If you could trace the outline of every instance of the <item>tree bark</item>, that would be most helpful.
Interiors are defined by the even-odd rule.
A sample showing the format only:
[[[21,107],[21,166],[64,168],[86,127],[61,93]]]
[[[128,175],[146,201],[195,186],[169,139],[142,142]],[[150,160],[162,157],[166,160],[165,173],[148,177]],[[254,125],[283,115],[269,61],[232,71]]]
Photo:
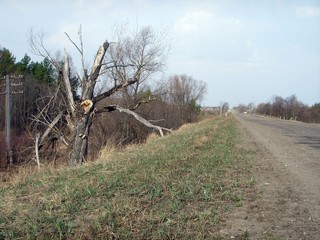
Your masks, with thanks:
[[[74,134],[73,139],[73,143],[71,147],[72,150],[69,159],[69,165],[72,166],[78,165],[82,163],[86,160],[88,152],[88,141],[89,129],[92,122],[93,114],[92,112],[90,115],[88,114],[83,115],[79,122],[77,123]]]

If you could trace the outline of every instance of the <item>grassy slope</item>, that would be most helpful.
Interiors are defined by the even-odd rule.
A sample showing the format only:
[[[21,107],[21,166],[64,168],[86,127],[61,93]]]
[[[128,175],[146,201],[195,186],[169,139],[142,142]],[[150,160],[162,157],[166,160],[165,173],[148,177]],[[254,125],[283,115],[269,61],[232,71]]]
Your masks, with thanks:
[[[203,238],[220,239],[219,231],[227,212],[242,204],[246,197],[245,190],[250,186],[249,161],[254,153],[248,152],[240,147],[237,125],[233,118],[216,118],[189,125],[168,136],[151,140],[145,144],[129,148],[123,151],[112,154],[107,160],[101,160],[96,163],[71,169],[44,172],[34,176],[25,181],[0,190],[0,238],[25,238],[109,239],[113,238],[126,239],[198,239]]]

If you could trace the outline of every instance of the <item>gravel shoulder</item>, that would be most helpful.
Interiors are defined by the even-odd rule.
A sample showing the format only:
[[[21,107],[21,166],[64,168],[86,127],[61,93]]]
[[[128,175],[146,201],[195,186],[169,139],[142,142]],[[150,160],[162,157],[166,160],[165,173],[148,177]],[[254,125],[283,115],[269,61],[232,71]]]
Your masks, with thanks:
[[[245,202],[243,206],[230,213],[223,233],[233,238],[243,239],[244,233],[248,236],[248,239],[320,239],[320,125],[286,121],[251,115],[237,114],[235,116],[238,121],[242,134],[242,142],[247,148],[257,152],[257,156],[256,160],[253,164],[253,176],[256,181],[256,194],[252,198]]]

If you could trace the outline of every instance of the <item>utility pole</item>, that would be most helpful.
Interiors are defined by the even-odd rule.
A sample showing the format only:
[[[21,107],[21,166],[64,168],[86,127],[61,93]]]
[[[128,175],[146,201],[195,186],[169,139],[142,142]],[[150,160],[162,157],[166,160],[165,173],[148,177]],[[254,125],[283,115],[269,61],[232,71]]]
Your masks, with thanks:
[[[10,165],[12,165],[13,162],[11,144],[11,116],[10,105],[11,107],[10,98],[10,80],[9,75],[6,75],[6,131],[7,149],[7,156],[9,160]]]
[[[19,94],[23,93],[23,91],[13,92],[11,91],[11,87],[21,86],[24,84],[20,83],[12,83],[11,84],[9,75],[6,75],[6,92],[5,90],[6,98],[6,109],[5,113],[6,119],[5,121],[6,125],[6,133],[7,153],[7,158],[10,165],[14,164],[13,163],[13,155],[11,145],[11,95],[14,94]],[[11,79],[20,79],[24,76],[20,75],[18,76],[11,76]]]

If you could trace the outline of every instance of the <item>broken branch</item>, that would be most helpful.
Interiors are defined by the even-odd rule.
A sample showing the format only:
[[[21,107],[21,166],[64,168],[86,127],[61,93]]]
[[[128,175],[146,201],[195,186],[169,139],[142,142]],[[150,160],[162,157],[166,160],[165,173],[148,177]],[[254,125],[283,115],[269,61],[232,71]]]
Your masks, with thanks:
[[[150,128],[157,130],[162,137],[164,136],[163,131],[164,130],[170,132],[172,132],[172,130],[167,128],[162,127],[155,125],[154,125],[147,120],[142,117],[136,113],[131,110],[123,108],[119,106],[115,105],[109,105],[111,106],[102,107],[104,108],[96,111],[99,112],[109,112],[116,111],[123,112],[127,114],[132,116],[141,123]]]

